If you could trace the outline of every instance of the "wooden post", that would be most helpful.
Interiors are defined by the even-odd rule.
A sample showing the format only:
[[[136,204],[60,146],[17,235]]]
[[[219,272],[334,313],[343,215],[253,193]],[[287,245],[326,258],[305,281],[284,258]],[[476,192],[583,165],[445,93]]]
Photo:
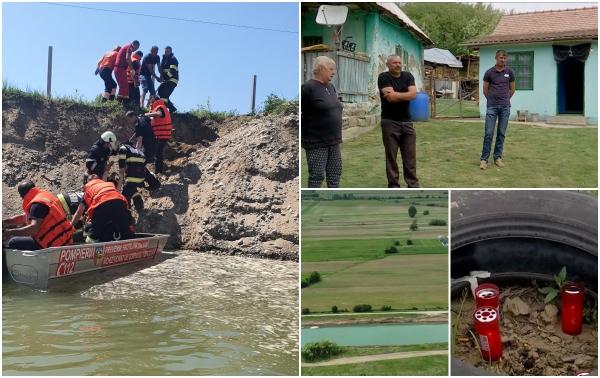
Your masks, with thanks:
[[[53,47],[49,45],[48,50],[48,60],[47,81],[47,97],[51,99],[51,90],[52,70],[52,55]]]
[[[468,64],[467,62],[467,74],[466,76],[467,80],[470,79],[470,65],[471,61],[470,56],[467,60]]]
[[[253,75],[252,95],[251,100],[251,114],[255,114],[255,105],[256,89],[257,75]]]
[[[462,89],[460,77],[459,76],[458,85],[458,89],[457,87],[459,98],[459,115],[462,119],[463,116],[462,107],[462,100],[463,96],[462,93]]]

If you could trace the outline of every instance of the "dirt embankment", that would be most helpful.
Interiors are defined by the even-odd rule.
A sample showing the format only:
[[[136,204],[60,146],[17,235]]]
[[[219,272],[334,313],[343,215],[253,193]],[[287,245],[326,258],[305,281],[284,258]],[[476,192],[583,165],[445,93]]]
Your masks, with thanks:
[[[230,118],[220,123],[204,120],[189,114],[174,115],[175,135],[166,150],[166,173],[161,176],[162,188],[152,193],[142,190],[146,209],[139,214],[135,213],[138,231],[171,234],[167,248],[179,248],[230,254],[259,255],[265,257],[292,260],[298,260],[298,115],[274,116],[240,116]],[[90,147],[104,130],[113,130],[120,140],[128,139],[134,131],[126,126],[123,113],[104,108],[56,101],[48,102],[23,95],[3,96],[2,129],[3,173],[3,218],[20,212],[20,200],[15,187],[23,179],[31,179],[39,186],[55,193],[81,191],[85,158]]]

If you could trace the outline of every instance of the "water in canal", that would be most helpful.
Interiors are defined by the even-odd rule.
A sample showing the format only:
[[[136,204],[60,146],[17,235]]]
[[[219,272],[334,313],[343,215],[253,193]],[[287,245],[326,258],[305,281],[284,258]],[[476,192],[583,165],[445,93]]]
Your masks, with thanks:
[[[407,345],[448,342],[448,323],[434,324],[396,324],[374,325],[323,327],[315,328],[302,328],[302,344],[324,340],[328,340],[343,346],[394,345]]]
[[[2,362],[4,375],[27,374],[80,375],[298,375],[298,263],[239,257],[217,256],[187,251],[156,265],[132,272],[130,267],[118,268],[51,287],[46,293],[15,285],[3,285],[3,323]]]

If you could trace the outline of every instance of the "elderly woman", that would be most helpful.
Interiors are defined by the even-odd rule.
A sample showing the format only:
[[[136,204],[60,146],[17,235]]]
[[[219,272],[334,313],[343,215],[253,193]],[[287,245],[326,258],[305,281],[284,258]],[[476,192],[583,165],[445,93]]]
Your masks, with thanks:
[[[335,62],[327,56],[318,56],[313,63],[313,78],[303,84],[301,90],[301,118],[302,122],[301,143],[306,152],[308,167],[308,183],[310,188],[320,188],[326,175],[327,187],[332,188],[339,188],[342,166],[340,145],[342,141],[342,105],[338,98],[336,90],[331,81],[335,74],[336,70]]]

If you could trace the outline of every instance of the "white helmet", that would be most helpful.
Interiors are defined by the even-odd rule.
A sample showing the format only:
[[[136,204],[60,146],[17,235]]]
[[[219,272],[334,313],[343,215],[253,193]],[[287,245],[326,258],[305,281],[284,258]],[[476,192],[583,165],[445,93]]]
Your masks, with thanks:
[[[105,142],[110,143],[111,149],[115,152],[118,148],[118,142],[116,137],[114,133],[110,131],[106,131],[101,135],[101,139]]]

